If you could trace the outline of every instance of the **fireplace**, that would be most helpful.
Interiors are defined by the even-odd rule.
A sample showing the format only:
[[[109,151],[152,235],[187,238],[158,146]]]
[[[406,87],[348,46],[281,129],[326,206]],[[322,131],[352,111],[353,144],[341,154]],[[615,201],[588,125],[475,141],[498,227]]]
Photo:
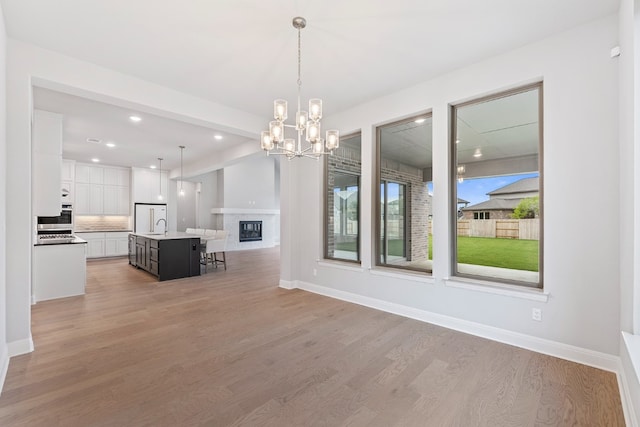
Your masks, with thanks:
[[[239,242],[262,241],[262,221],[239,221]]]

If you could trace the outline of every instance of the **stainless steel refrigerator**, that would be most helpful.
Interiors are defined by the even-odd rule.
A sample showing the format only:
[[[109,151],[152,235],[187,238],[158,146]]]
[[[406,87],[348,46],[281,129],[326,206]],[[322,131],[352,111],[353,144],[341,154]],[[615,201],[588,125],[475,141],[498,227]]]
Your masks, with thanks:
[[[136,203],[134,205],[134,232],[139,233],[163,233],[168,230],[167,221],[167,204],[158,204]]]

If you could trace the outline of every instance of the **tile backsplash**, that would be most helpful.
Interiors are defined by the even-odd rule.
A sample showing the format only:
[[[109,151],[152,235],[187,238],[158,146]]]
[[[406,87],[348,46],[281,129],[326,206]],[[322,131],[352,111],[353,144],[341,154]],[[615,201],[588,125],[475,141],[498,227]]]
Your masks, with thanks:
[[[131,230],[130,221],[130,216],[96,216],[74,215],[74,231],[78,232],[87,231],[120,231]]]

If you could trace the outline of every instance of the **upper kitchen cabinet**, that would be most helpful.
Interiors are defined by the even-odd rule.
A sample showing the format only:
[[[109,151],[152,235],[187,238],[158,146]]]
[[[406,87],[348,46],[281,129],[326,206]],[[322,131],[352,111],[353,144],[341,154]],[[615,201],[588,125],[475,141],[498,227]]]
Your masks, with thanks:
[[[103,184],[104,178],[104,167],[86,164],[82,164],[78,163],[76,166],[75,176],[77,184],[78,183],[99,184]]]
[[[161,171],[142,168],[132,168],[132,194],[134,203],[166,203],[168,191],[168,175],[167,171]],[[162,195],[162,199],[159,199],[158,195]]]
[[[125,168],[84,164],[77,164],[75,173],[76,185],[76,193],[75,214],[80,215],[129,215],[130,207],[130,170]]]
[[[74,204],[75,188],[75,166],[76,162],[72,160],[62,159],[61,182],[62,203]]]
[[[60,186],[62,174],[62,128],[63,116],[59,114],[40,110],[34,110],[32,129],[32,179],[32,203],[34,216],[59,216],[61,209],[61,190]]]

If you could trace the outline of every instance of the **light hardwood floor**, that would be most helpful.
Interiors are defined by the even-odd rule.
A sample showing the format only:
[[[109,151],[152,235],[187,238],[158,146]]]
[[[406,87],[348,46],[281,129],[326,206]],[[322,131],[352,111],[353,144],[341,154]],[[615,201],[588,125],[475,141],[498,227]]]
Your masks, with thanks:
[[[615,374],[302,291],[278,289],[279,271],[278,249],[228,252],[228,270],[220,269],[196,278],[157,282],[146,273],[130,267],[124,258],[89,262],[87,295],[40,303],[32,308],[32,329],[36,349],[33,353],[12,358],[0,402],[0,426],[393,426],[624,426],[624,422]]]

